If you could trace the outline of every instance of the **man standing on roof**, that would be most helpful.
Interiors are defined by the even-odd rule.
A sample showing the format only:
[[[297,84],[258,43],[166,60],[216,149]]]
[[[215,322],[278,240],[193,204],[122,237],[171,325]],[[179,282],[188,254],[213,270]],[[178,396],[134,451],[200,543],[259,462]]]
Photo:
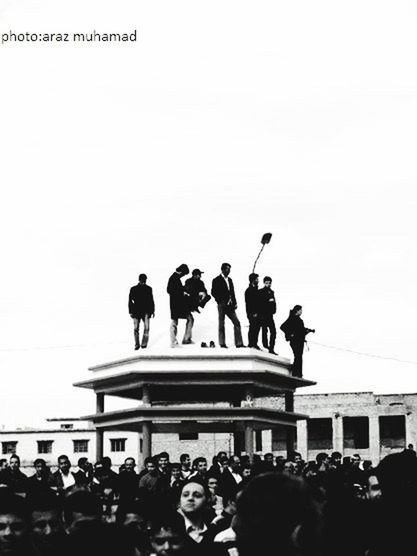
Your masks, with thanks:
[[[170,277],[167,286],[167,291],[170,297],[171,322],[170,333],[171,347],[178,347],[177,333],[178,323],[178,319],[186,319],[186,327],[183,339],[181,344],[193,344],[192,337],[192,330],[194,319],[191,313],[190,300],[190,296],[182,283],[181,278],[189,273],[189,267],[185,264],[181,264]]]
[[[150,318],[155,315],[155,307],[152,288],[146,284],[147,277],[146,274],[140,274],[138,284],[132,287],[129,294],[129,299],[128,306],[129,312],[134,324],[134,330],[135,350],[139,350],[139,347],[146,348],[148,343],[150,324]],[[143,335],[141,345],[139,338],[139,325],[142,320],[144,325]]]

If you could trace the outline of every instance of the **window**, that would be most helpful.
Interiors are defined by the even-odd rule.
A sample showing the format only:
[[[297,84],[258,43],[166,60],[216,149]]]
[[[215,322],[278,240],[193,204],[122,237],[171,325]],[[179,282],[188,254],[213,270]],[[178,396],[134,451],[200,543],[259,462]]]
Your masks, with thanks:
[[[405,448],[406,441],[405,436],[405,415],[399,415],[395,416],[379,416],[380,436],[380,441],[381,447],[388,448]]]
[[[73,440],[74,449],[74,453],[83,453],[88,452],[88,446],[89,440],[87,439],[83,439],[81,440]]]
[[[271,447],[273,452],[280,451],[287,451],[287,431],[285,427],[278,427],[273,429],[272,430],[272,445]],[[294,449],[296,449],[296,438],[295,440]],[[295,436],[295,430],[294,433]],[[293,431],[288,431],[291,432]]]
[[[184,433],[179,433],[179,440],[198,440],[199,436],[198,432],[182,432]]]
[[[45,440],[43,441],[37,441],[38,449],[38,454],[48,454],[52,453],[52,449],[53,441],[49,440]]]
[[[61,424],[60,427],[61,430],[70,430],[74,428],[74,425],[72,424],[65,423],[67,424]]]
[[[111,452],[124,452],[125,450],[126,438],[116,438],[114,439],[110,439],[111,448]]]
[[[333,446],[333,441],[332,434],[333,436],[332,419],[330,418],[315,418],[307,420],[307,428],[308,450],[330,450]]]
[[[2,454],[5,455],[10,454],[14,454],[16,453],[17,441],[4,441],[6,442],[2,442]]]
[[[344,448],[359,449],[365,449],[369,448],[369,422],[368,417],[343,417],[343,444]]]
[[[262,430],[259,430],[255,431],[255,451],[258,452],[262,452]]]

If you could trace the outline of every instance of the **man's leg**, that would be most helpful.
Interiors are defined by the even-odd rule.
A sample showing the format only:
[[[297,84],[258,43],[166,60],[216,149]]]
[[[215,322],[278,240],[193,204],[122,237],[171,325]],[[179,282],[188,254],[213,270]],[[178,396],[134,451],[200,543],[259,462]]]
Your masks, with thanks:
[[[144,324],[144,328],[142,340],[141,345],[142,348],[146,348],[148,343],[150,326],[150,318],[148,314],[145,314],[143,318]]]
[[[302,377],[302,358],[303,354],[304,342],[296,341],[292,340],[290,343],[294,356],[294,360],[292,370],[294,376],[298,377]]]
[[[139,319],[137,318],[133,318],[134,332],[135,350],[139,349],[140,346],[139,341]]]
[[[219,315],[218,331],[219,343],[220,347],[224,346],[226,345],[225,330],[225,320],[226,306],[223,304],[218,304],[218,317]]]
[[[268,336],[268,318],[266,317],[262,319],[262,343],[264,348],[269,349]]]
[[[270,352],[274,352],[275,348],[276,336],[276,329],[274,320],[272,316],[271,316],[269,321],[270,337],[269,350]]]
[[[192,342],[192,330],[194,322],[194,318],[191,312],[189,315],[187,316],[186,325],[185,331],[182,343],[184,344],[188,344]]]
[[[178,319],[171,319],[170,329],[170,333],[171,347],[174,347],[178,345],[177,335]]]
[[[242,347],[243,345],[243,341],[242,337],[240,321],[239,320],[234,309],[230,307],[226,309],[226,313],[229,318],[232,322],[234,327],[234,332],[235,346],[238,347]]]

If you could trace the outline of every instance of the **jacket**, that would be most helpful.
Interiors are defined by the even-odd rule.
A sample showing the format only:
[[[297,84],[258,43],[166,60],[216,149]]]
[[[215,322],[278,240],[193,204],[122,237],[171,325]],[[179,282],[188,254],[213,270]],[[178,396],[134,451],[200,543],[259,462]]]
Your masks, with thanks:
[[[190,304],[189,297],[186,293],[186,291],[182,283],[180,275],[176,272],[174,272],[169,279],[167,287],[167,291],[170,297],[170,301],[171,319],[182,319],[187,318],[190,312]]]
[[[212,280],[212,289],[211,291],[212,295],[218,304],[231,305],[236,310],[237,304],[235,294],[234,287],[232,279],[228,276],[229,285],[230,289],[228,289],[224,276],[221,274]]]
[[[151,287],[145,284],[137,284],[130,289],[128,305],[129,312],[133,317],[138,318],[143,317],[146,315],[153,315],[155,311],[155,307],[152,289]]]

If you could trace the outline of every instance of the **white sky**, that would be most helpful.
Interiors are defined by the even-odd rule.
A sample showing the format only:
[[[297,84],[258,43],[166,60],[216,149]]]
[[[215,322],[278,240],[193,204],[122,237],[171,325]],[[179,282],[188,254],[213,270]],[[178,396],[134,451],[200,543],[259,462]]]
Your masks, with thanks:
[[[417,150],[417,4],[411,1],[276,1],[0,0],[0,32],[139,32],[136,44],[17,43],[0,44],[0,139],[2,196],[0,223],[2,242],[0,293],[0,362],[3,379],[0,391],[0,426],[34,425],[48,417],[89,414],[95,406],[92,394],[71,387],[74,381],[89,378],[87,367],[110,359],[133,355],[133,338],[126,297],[139,272],[146,272],[156,295],[157,317],[152,323],[151,342],[168,346],[169,315],[165,281],[180,262],[205,270],[205,283],[210,284],[222,261],[231,261],[242,324],[246,325],[243,292],[264,231],[274,234],[257,267],[260,275],[271,274],[279,305],[278,326],[295,303],[303,304],[305,325],[317,328],[314,342],[417,363],[415,321],[417,266],[415,262]],[[305,357],[305,375],[319,383],[311,392],[370,390],[389,393],[417,391],[416,365],[362,356],[313,345]],[[195,340],[217,339],[214,303],[196,321]],[[276,348],[283,355],[291,354],[281,334]]]

